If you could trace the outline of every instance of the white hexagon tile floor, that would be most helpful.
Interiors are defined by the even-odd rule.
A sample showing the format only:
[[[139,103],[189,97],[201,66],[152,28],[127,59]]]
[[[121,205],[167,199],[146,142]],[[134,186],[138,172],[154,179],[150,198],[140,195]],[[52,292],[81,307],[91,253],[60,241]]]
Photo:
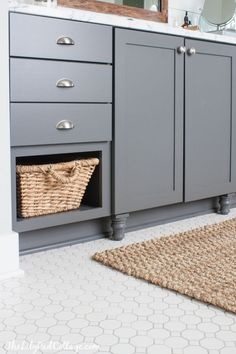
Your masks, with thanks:
[[[118,243],[105,239],[25,256],[21,256],[21,266],[25,271],[25,277],[6,280],[0,283],[0,353],[37,353],[42,354],[46,353],[115,354],[131,354],[135,353],[164,354],[236,354],[236,315],[197,301],[192,300],[174,292],[166,290],[112,270],[91,260],[91,256],[98,251],[177,232],[224,220],[236,216],[236,209],[233,209],[228,217],[211,214],[171,223],[139,231],[128,233],[123,241]]]

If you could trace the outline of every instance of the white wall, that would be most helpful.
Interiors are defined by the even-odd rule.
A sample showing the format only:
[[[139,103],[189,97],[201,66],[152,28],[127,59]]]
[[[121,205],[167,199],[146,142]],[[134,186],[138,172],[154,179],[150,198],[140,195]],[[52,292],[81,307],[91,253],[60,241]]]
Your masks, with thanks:
[[[13,275],[19,274],[19,264],[18,234],[13,232],[12,233],[11,216],[11,191],[10,158],[10,138],[9,115],[9,78],[8,55],[8,0],[1,0],[0,11],[0,41],[1,45],[0,58],[0,75],[1,79],[0,96],[0,119],[1,123],[0,136],[0,150],[1,154],[0,163],[0,279]]]
[[[169,0],[169,23],[172,25],[182,25],[184,21],[184,19],[185,11],[189,11],[189,19],[191,20],[192,24],[198,24],[199,19],[199,15],[203,6],[204,2],[204,0]]]

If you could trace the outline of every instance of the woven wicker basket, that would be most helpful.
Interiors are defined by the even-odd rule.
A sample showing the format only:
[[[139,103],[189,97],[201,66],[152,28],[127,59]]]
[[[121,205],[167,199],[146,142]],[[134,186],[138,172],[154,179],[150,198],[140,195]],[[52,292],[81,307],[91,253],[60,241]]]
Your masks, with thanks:
[[[85,159],[62,163],[38,165],[17,165],[16,169],[17,177],[18,217],[22,217],[24,218],[61,212],[79,208],[87,186],[96,166],[100,163],[97,158],[91,158],[89,159]]]

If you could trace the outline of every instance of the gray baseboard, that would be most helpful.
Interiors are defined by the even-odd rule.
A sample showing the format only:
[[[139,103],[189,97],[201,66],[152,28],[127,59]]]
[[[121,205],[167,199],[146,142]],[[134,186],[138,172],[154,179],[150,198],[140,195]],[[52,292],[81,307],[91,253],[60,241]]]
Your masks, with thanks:
[[[20,255],[25,254],[42,251],[55,248],[67,246],[79,243],[91,241],[97,239],[106,237],[106,233],[109,228],[109,218],[103,218],[101,219],[91,220],[82,222],[47,228],[20,233],[19,237],[19,241]]]
[[[62,247],[103,238],[109,234],[110,230],[110,218],[104,218],[87,221],[32,231],[20,233],[20,255],[37,252],[54,248]],[[127,231],[131,231],[166,223],[169,222],[188,218],[199,215],[215,212],[217,207],[217,198],[212,198],[199,201],[178,204],[151,209],[130,213],[130,216],[127,221]],[[231,198],[231,205],[236,207],[236,197],[234,194]]]

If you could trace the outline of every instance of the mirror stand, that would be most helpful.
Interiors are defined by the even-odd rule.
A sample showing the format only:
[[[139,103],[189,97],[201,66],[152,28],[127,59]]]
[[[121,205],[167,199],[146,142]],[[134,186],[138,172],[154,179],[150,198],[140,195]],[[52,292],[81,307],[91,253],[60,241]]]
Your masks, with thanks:
[[[205,0],[203,8],[200,19],[200,23],[202,18],[203,19],[204,19],[206,23],[206,27],[213,26],[217,28],[214,30],[207,30],[207,32],[219,34],[223,34],[223,31],[225,31],[225,27],[235,20],[235,11],[236,7],[235,0]]]

